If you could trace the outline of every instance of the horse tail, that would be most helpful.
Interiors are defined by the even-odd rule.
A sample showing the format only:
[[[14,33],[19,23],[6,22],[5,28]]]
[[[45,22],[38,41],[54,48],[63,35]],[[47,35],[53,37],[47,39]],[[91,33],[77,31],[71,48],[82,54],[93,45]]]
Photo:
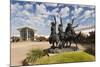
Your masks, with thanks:
[[[75,37],[78,39],[80,37],[81,33],[80,31],[79,34]]]

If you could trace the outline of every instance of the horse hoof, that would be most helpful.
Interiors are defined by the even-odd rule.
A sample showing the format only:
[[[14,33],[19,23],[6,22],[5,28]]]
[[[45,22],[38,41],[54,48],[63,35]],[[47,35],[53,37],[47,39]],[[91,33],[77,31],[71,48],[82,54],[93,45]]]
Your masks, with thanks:
[[[53,46],[50,47],[53,49],[55,49],[55,47]]]
[[[68,48],[68,46],[65,46],[65,48]]]
[[[60,45],[58,48],[61,49]]]

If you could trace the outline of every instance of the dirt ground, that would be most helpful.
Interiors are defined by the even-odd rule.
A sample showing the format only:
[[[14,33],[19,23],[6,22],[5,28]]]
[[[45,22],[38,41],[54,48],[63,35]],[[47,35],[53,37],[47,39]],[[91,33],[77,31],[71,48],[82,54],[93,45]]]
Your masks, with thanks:
[[[25,59],[27,53],[32,49],[45,49],[50,48],[51,45],[47,42],[32,42],[28,41],[26,42],[21,42],[11,43],[11,66],[16,66],[21,65],[22,60]],[[85,48],[79,44],[78,45],[78,46],[80,50],[84,50]],[[74,44],[71,45],[74,46]]]
[[[32,49],[43,49],[51,47],[50,46],[48,42],[32,42],[28,41],[30,42],[21,42],[11,43],[11,66],[15,65],[13,66],[20,65],[21,65],[22,60],[25,58],[27,53]]]

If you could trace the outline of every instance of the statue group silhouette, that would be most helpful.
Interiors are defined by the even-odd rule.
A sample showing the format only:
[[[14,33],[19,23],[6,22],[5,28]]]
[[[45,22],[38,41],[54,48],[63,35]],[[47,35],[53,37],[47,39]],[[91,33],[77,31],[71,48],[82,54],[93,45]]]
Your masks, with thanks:
[[[61,15],[60,18],[60,24],[58,26],[58,34],[56,30],[57,21],[56,23],[56,18],[57,17],[53,16],[54,20],[54,22],[51,22],[51,33],[49,39],[49,43],[52,44],[51,48],[56,48],[56,47],[60,48],[69,47],[71,46],[72,40],[74,42],[76,46],[75,49],[76,51],[78,49],[77,42],[78,39],[81,34],[81,32],[78,34],[75,33],[74,28],[78,27],[78,23],[75,27],[74,25],[73,27],[74,19],[72,19],[72,22],[67,24],[67,26],[65,30],[66,31],[63,31],[63,27]],[[55,46],[55,44],[56,44],[56,45]]]

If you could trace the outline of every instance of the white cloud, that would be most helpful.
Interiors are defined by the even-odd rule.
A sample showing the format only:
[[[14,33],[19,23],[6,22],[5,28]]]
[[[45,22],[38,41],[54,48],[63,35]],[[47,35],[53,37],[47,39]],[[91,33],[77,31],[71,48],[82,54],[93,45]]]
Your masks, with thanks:
[[[56,12],[60,9],[58,8],[53,9],[51,12],[48,13],[51,15],[58,15],[58,12]]]
[[[25,3],[25,5],[19,5],[19,3],[14,3],[16,4],[11,4],[11,12],[12,10],[11,15],[11,24],[12,28],[11,31],[12,35],[17,33],[18,34],[17,28],[21,26],[28,26],[28,25],[33,27],[37,30],[38,28],[39,32],[38,30],[37,33],[42,31],[40,30],[41,28],[44,29],[45,23],[44,24],[45,19],[43,19],[48,17],[48,15],[42,15],[41,12],[44,13],[46,13],[47,12],[45,6],[43,4],[39,5],[36,6],[38,7],[37,10],[38,12],[35,14],[28,11],[27,9],[32,9],[28,6],[31,6],[27,4],[27,7]],[[40,15],[39,13],[40,11]]]
[[[60,9],[56,8],[51,11],[47,11],[46,6],[43,4],[38,5],[40,4],[36,4],[36,14],[38,14],[38,15],[46,18],[47,17],[50,15],[57,15],[58,13],[56,12]],[[48,6],[51,5],[50,3]]]
[[[84,12],[85,19],[86,18],[92,17],[92,15],[94,12],[94,10],[88,10]]]
[[[42,24],[43,26],[44,19],[41,17],[37,16],[33,16],[32,19],[32,21],[38,23],[38,24]]]
[[[93,5],[89,6],[89,8],[94,9],[95,7],[96,6]]]
[[[44,19],[48,18],[48,15],[46,14],[35,14],[35,15]]]
[[[83,8],[79,8],[75,10],[76,15],[79,15],[83,10]]]
[[[46,18],[50,15],[58,15],[57,10],[58,12],[59,8],[56,8],[51,11],[47,11],[46,6],[43,4],[38,5],[40,4],[36,4],[36,14],[39,16]],[[50,3],[48,6],[51,5]]]
[[[41,5],[37,4],[36,5],[36,13],[44,14],[47,13],[46,8],[44,4],[39,4]]]
[[[86,26],[82,25],[80,25],[76,28],[74,29],[77,31],[81,31],[86,30],[95,29],[95,25],[84,25]]]
[[[56,7],[58,5],[55,3],[45,3],[46,6],[49,7],[47,6],[52,7]]]
[[[24,8],[28,10],[31,9],[32,9],[33,5],[29,3],[28,3],[24,5]]]
[[[82,8],[87,8],[87,7],[91,9],[94,9],[96,7],[93,5],[78,5]]]
[[[23,15],[30,16],[30,14],[27,10],[24,10],[21,12]]]
[[[60,9],[56,8],[51,11],[54,12],[54,13],[58,11]]]
[[[85,21],[87,19],[93,17],[91,18],[95,17],[95,11],[93,10],[86,10],[83,15],[78,19],[81,19],[82,18],[81,22]]]
[[[78,21],[79,19],[81,19],[81,21],[85,21],[87,19],[91,17],[94,17],[95,16],[95,11],[94,11],[95,6],[92,5],[78,5],[78,6],[76,5],[74,7],[75,10],[74,10],[71,12],[74,15],[72,18],[77,18],[76,21]],[[91,10],[85,10],[85,8],[90,8]],[[80,16],[81,13],[84,12],[83,14]],[[79,7],[78,6],[79,6]],[[85,10],[85,11],[84,10]],[[78,17],[78,18],[77,17]]]
[[[67,23],[71,22],[71,20],[69,19],[67,19],[66,22]]]
[[[15,13],[22,10],[23,8],[23,6],[21,5],[18,4],[20,3],[14,3],[16,4],[11,4],[11,13]]]
[[[68,15],[69,17],[69,13],[70,11],[69,7],[65,7],[61,9],[60,13],[63,18],[67,17]]]
[[[77,6],[74,6],[74,10],[71,11],[72,15],[73,14],[72,18],[76,18],[80,16],[80,14],[84,9],[80,7],[78,9]]]

